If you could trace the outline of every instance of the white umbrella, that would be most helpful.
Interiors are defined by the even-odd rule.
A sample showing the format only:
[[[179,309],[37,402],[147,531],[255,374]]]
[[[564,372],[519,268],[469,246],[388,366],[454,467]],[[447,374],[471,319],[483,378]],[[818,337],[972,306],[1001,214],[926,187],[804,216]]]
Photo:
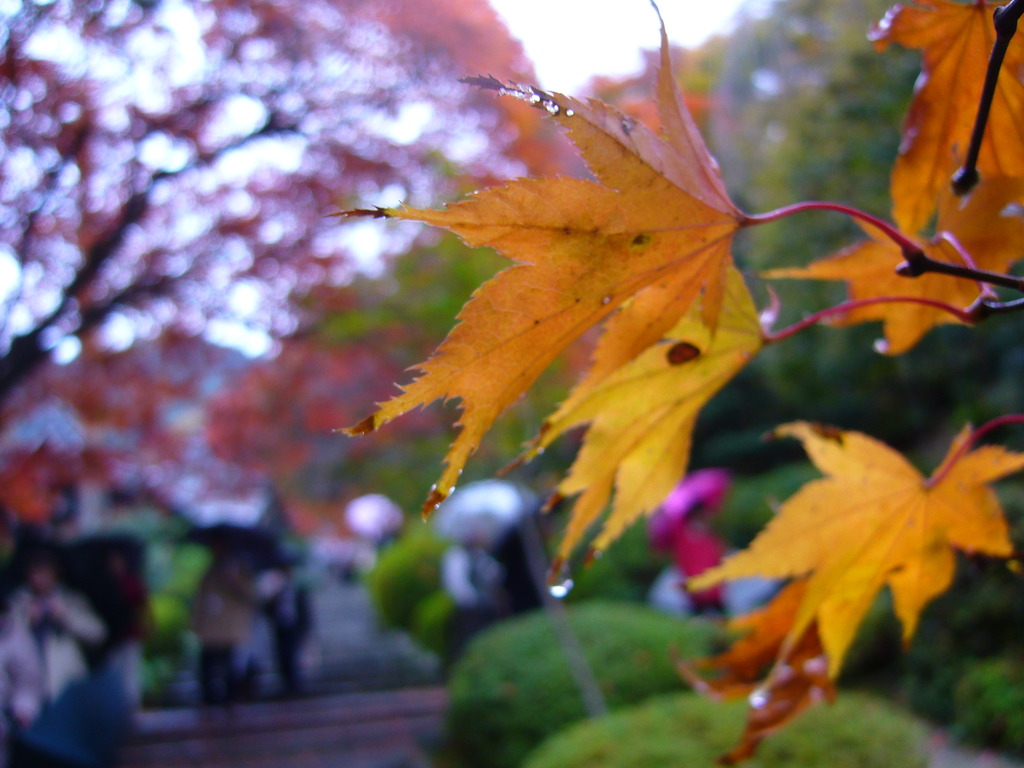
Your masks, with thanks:
[[[529,508],[531,501],[529,496],[512,483],[500,480],[486,480],[470,484],[457,490],[442,503],[431,518],[437,532],[445,538],[465,542],[472,541],[487,547],[493,544],[509,527],[517,522]]]
[[[347,526],[353,533],[372,541],[379,541],[400,530],[404,517],[397,504],[382,494],[369,494],[353,499],[345,508],[345,521]]]

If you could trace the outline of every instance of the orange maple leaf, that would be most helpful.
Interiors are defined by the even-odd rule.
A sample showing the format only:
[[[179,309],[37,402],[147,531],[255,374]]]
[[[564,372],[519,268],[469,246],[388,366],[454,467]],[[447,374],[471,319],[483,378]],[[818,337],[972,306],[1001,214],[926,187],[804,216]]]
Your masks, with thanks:
[[[880,588],[889,585],[906,641],[913,635],[921,609],[933,598],[948,588],[955,570],[954,548],[975,553],[1007,557],[1013,550],[1000,504],[988,484],[1024,467],[1024,456],[991,445],[965,451],[972,434],[966,427],[956,439],[943,463],[930,479],[925,478],[899,454],[887,446],[864,435],[799,422],[780,427],[775,434],[799,438],[813,461],[828,477],[808,483],[781,506],[780,512],[747,549],[727,559],[723,564],[691,580],[690,588],[705,589],[723,580],[756,575],[779,578],[808,575],[807,591],[780,652],[787,656],[815,620],[829,659],[829,674],[835,677],[862,617]]]
[[[614,486],[615,498],[613,509],[594,545],[599,551],[609,544],[633,521],[659,506],[684,473],[689,459],[692,431],[701,408],[757,354],[763,344],[758,315],[740,272],[730,267],[717,328],[709,327],[698,303],[666,335],[662,342],[650,347],[632,361],[599,379],[585,378],[543,426],[536,450],[546,447],[559,436],[581,424],[589,423],[580,451],[566,478],[558,485],[559,496],[579,495],[559,551],[559,556],[566,559],[604,509]]]
[[[374,414],[346,432],[364,435],[409,410],[442,399],[461,399],[460,431],[445,459],[446,467],[423,509],[427,513],[450,493],[464,465],[494,421],[569,344],[635,296],[634,300],[605,331],[600,358],[607,371],[616,368],[655,342],[683,316],[701,293],[704,314],[712,326],[720,309],[732,237],[746,217],[728,200],[718,168],[705,146],[670,74],[667,37],[662,27],[662,63],[657,84],[658,106],[665,132],[663,138],[608,105],[479,77],[475,83],[533,102],[564,125],[598,182],[562,178],[522,179],[482,191],[444,210],[383,209],[373,215],[420,221],[451,230],[472,246],[491,246],[516,263],[482,286],[460,312],[459,322],[429,360],[417,367],[421,375]],[[644,331],[635,335],[637,314]]]
[[[915,233],[925,228],[935,210],[938,191],[949,184],[952,175],[962,162],[970,137],[995,36],[993,13],[1001,3],[970,2],[964,3],[948,0],[918,0],[913,4],[896,4],[870,35],[880,50],[892,43],[923,51],[922,72],[903,129],[903,141],[890,183],[896,222],[904,232]],[[1024,111],[1024,43],[1015,39],[1007,49],[977,167],[982,176],[1018,176],[1024,166],[1024,133],[1021,129],[1021,115]]]
[[[677,669],[696,691],[715,700],[727,700],[747,696],[750,704],[746,726],[736,747],[718,760],[721,764],[733,764],[751,756],[760,742],[771,733],[781,728],[807,708],[823,700],[833,701],[835,694],[835,685],[828,675],[828,664],[816,626],[813,622],[784,657],[779,655],[804,597],[808,581],[801,579],[790,583],[762,608],[731,620],[728,625],[730,629],[744,633],[727,651],[715,657],[693,661],[677,660]],[[719,675],[710,679],[701,676],[697,670],[709,670]]]
[[[992,178],[984,181],[965,198],[958,198],[947,189],[941,194],[936,237],[920,242],[921,249],[932,259],[1002,273],[1006,272],[1022,255],[1019,243],[1024,242],[1024,220],[1016,204],[1024,198],[1024,178]],[[979,283],[929,272],[911,279],[896,274],[896,267],[905,259],[900,247],[878,230],[865,226],[869,239],[802,268],[777,269],[761,273],[765,278],[799,278],[847,281],[850,299],[855,301],[883,297],[912,297],[931,300],[956,308],[966,308],[980,296]],[[887,354],[897,355],[909,351],[934,325],[959,322],[951,313],[920,303],[894,302],[858,307],[831,321],[836,325],[848,325],[875,320],[883,320]]]

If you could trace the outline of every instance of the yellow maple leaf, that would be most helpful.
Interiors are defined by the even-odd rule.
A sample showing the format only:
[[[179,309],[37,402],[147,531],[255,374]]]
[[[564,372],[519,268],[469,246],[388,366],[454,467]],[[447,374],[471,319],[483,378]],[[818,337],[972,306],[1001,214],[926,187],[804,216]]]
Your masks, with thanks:
[[[972,433],[966,427],[954,441],[941,467],[927,480],[896,451],[860,433],[842,431],[800,422],[779,427],[776,434],[800,439],[813,462],[827,477],[808,483],[782,506],[777,516],[748,548],[691,581],[691,588],[702,589],[724,580],[756,575],[779,578],[809,575],[806,592],[781,653],[785,655],[815,620],[834,678],[860,621],[879,589],[888,584],[906,641],[913,635],[921,610],[933,598],[948,588],[955,570],[954,549],[997,556],[1010,556],[1012,549],[1000,504],[988,484],[1024,467],[1024,456],[991,445],[965,451]]]
[[[903,129],[903,141],[890,183],[896,221],[903,232],[916,233],[926,226],[935,210],[938,192],[949,185],[952,175],[962,162],[970,137],[995,36],[993,12],[1001,3],[970,2],[965,3],[948,0],[918,0],[914,3],[895,5],[870,35],[880,50],[892,43],[923,51],[922,72]],[[1018,176],[1024,166],[1024,131],[1020,130],[1024,101],[1024,45],[1017,39],[1008,47],[977,166],[982,176]]]
[[[604,509],[614,487],[615,495],[613,510],[593,546],[602,550],[634,520],[658,507],[685,472],[691,447],[692,431],[701,407],[751,360],[763,344],[757,311],[740,273],[730,267],[717,328],[709,328],[697,304],[666,336],[663,342],[650,347],[637,358],[597,381],[584,379],[542,427],[539,449],[580,424],[589,424],[581,448],[566,478],[559,484],[558,493],[566,497],[578,494],[567,530],[560,545],[559,555],[566,559]]]
[[[1024,198],[1024,178],[994,178],[983,181],[968,197],[958,198],[947,190],[941,194],[936,237],[920,243],[922,249],[931,259],[1003,273],[1022,256],[1019,243],[1024,242],[1024,220],[1016,204]],[[847,281],[850,299],[856,301],[881,297],[910,297],[937,302],[958,308],[967,308],[981,294],[978,283],[934,273],[928,273],[911,279],[898,275],[895,269],[905,259],[900,247],[878,230],[865,226],[869,239],[802,268],[777,269],[761,273],[765,278],[799,278]],[[934,325],[959,322],[948,312],[922,303],[895,302],[874,304],[853,309],[832,322],[837,325],[848,325],[875,320],[883,320],[887,354],[897,355],[909,351]],[[969,254],[972,263],[965,262],[963,253]]]
[[[490,246],[516,262],[478,290],[459,314],[458,324],[428,360],[416,368],[421,375],[367,419],[346,431],[354,435],[370,432],[407,411],[439,399],[461,399],[460,431],[445,459],[446,467],[423,509],[427,513],[449,494],[470,455],[499,414],[528,388],[556,356],[581,335],[647,287],[665,284],[669,291],[655,291],[636,301],[607,329],[601,359],[610,371],[658,340],[702,294],[704,314],[712,325],[719,311],[731,239],[746,217],[728,200],[718,169],[701,139],[670,75],[667,38],[662,28],[662,64],[657,87],[660,115],[667,134],[663,138],[609,106],[481,77],[475,83],[533,102],[566,127],[598,182],[562,178],[517,180],[481,192],[444,210],[385,209],[373,212],[350,212],[419,221],[451,230],[472,246]],[[628,321],[640,314],[645,331],[638,339]]]

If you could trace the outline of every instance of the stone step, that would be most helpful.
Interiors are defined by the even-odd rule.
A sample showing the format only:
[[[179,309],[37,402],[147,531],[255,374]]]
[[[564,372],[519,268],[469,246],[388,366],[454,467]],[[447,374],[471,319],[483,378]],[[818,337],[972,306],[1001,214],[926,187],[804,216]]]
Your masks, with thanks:
[[[425,688],[379,693],[350,694],[242,705],[223,710],[210,708],[150,712],[140,715],[136,734],[122,754],[121,768],[213,768],[242,765],[254,768],[317,766],[373,766],[426,765],[425,751],[439,740],[446,697],[442,688]]]

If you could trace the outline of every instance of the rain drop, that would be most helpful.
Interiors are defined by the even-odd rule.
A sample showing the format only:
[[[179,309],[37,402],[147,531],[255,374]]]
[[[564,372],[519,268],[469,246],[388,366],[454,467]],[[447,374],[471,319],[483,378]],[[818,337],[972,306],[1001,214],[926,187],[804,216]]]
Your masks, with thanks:
[[[566,578],[549,586],[549,592],[551,596],[557,599],[564,599],[570,592],[574,585],[574,581],[570,578]]]
[[[558,115],[561,110],[559,105],[553,101],[548,100],[544,102],[544,107],[549,114],[554,116]]]
[[[547,577],[547,581],[550,595],[557,599],[561,599],[567,596],[575,584],[569,574],[569,570],[568,565],[562,557],[555,557],[552,562]]]
[[[567,109],[565,112],[565,116],[568,117],[572,117],[575,115],[575,111],[572,109]]]
[[[888,354],[890,347],[888,340],[883,338],[879,338],[873,343],[873,347],[875,352],[883,355]]]
[[[751,707],[756,710],[763,709],[768,703],[769,698],[766,692],[762,689],[757,689],[750,695],[748,700]]]
[[[601,301],[602,304],[605,305],[609,304],[611,301],[611,297],[609,296],[604,296]]]
[[[546,447],[540,446],[542,447],[538,447],[535,451],[535,455],[539,456],[544,454],[546,449],[544,448]]]

